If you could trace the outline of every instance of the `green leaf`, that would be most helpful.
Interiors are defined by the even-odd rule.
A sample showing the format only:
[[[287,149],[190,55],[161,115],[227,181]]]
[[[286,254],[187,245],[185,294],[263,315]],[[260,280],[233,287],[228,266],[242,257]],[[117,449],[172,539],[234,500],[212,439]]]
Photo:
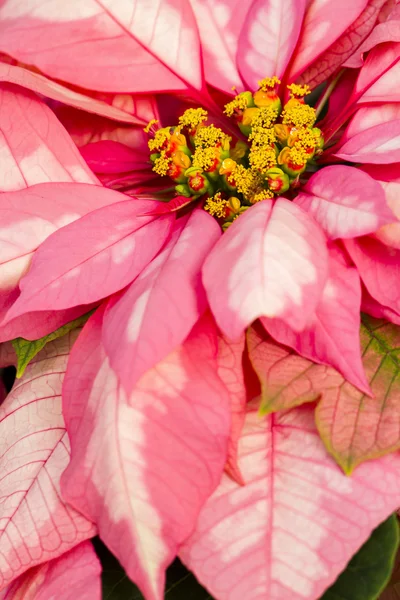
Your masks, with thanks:
[[[71,331],[83,325],[94,312],[94,309],[71,322],[64,325],[50,334],[33,341],[19,337],[11,341],[17,356],[17,368],[16,377],[20,378],[23,374],[26,368],[31,361],[44,347],[47,343],[52,341],[65,335]]]
[[[375,529],[368,540],[351,560],[333,585],[326,591],[320,600],[376,600],[389,581],[393,569],[395,557],[399,544],[399,528],[396,514],[392,516]]]
[[[138,588],[130,580],[116,558],[112,555],[100,540],[96,539],[94,542],[94,546],[101,562],[103,570],[102,575],[103,600],[144,600],[144,599]],[[199,584],[195,578],[182,564],[178,559],[167,569],[167,577],[165,595],[165,600],[212,600],[212,598],[204,588]]]

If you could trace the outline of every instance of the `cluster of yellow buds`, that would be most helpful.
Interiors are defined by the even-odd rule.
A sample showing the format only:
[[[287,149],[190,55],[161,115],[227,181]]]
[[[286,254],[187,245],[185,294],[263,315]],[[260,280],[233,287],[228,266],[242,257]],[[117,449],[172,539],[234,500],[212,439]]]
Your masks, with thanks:
[[[234,141],[218,127],[208,123],[208,112],[201,108],[189,108],[179,119],[178,126],[156,130],[154,120],[144,130],[153,134],[148,143],[154,171],[160,175],[170,177],[176,185],[175,189],[178,194],[194,200],[202,198],[205,210],[220,220],[224,229],[247,208],[257,202],[271,199],[298,186],[300,176],[322,151],[324,141],[321,131],[315,126],[316,116],[315,109],[305,103],[303,98],[311,92],[307,85],[288,85],[289,98],[283,107],[278,90],[281,83],[277,77],[260,80],[258,91],[252,93],[248,91],[239,94],[225,106],[224,113],[235,121],[247,141],[240,139]]]

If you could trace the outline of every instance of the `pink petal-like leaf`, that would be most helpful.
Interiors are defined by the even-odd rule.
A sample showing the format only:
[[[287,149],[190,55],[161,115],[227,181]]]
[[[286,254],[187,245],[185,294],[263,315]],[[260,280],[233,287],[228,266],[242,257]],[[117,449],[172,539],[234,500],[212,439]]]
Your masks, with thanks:
[[[294,202],[311,214],[324,230],[330,239],[358,237],[378,230],[381,226],[394,221],[395,217],[386,203],[384,191],[379,183],[362,171],[348,166],[334,165],[320,170],[312,176]]]
[[[400,42],[400,13],[397,7],[385,22],[378,23],[373,29],[371,33],[345,65],[350,67],[357,68],[363,66],[363,55],[370,50],[379,44],[390,42]],[[379,0],[375,0],[382,5],[383,3]]]
[[[399,359],[400,335],[398,326],[364,317],[362,331],[363,361],[374,397],[368,397],[346,382],[330,388],[325,389],[316,411],[316,421],[321,436],[328,450],[348,475],[361,462],[387,454],[400,448],[400,363]]]
[[[305,0],[253,0],[241,33],[239,41],[237,61],[240,72],[245,82],[250,89],[254,90],[258,88],[257,82],[267,76],[271,77],[275,75],[282,78],[291,57],[299,36],[305,8]]]
[[[52,234],[36,251],[29,272],[20,282],[21,295],[7,315],[8,320],[26,312],[41,310],[57,310],[94,302],[106,297],[128,285],[136,277],[158,252],[168,237],[174,221],[174,213],[156,218],[141,216],[157,205],[157,201],[139,200],[124,200],[115,204],[98,209]],[[95,195],[98,191],[94,186],[87,189]]]
[[[218,337],[218,353],[217,357],[218,369],[218,375],[224,383],[228,391],[231,405],[231,431],[228,449],[228,456],[225,471],[240,484],[244,483],[237,461],[238,448],[238,444],[245,418],[245,409],[247,398],[247,391],[244,379],[243,360],[243,356],[245,344],[245,336],[243,335],[238,342],[231,343],[222,336]]]
[[[381,124],[400,120],[400,103],[386,103],[372,106],[364,106],[358,109],[342,137],[342,141],[346,141],[361,133]],[[376,179],[380,179],[377,176]]]
[[[232,86],[236,87],[238,91],[242,91],[243,85],[236,64],[239,37],[247,14],[249,10],[249,1],[237,0],[220,0],[216,6],[214,0],[190,0],[196,19],[200,34],[206,81],[216,88],[232,95]]]
[[[53,600],[57,597],[57,600],[101,600],[101,565],[91,543],[85,541],[59,557],[28,570],[0,593],[0,600]]]
[[[95,99],[70,89],[39,74],[20,67],[0,62],[0,81],[16,84],[37,93],[57,101],[82,110],[116,120],[132,124],[143,124],[145,121],[114,106],[112,106],[100,100]]]
[[[100,536],[120,561],[133,581],[137,583],[148,600],[162,600],[165,568],[174,557],[178,547],[193,529],[200,508],[218,484],[225,464],[230,424],[229,396],[216,371],[217,332],[212,320],[202,320],[184,344],[142,377],[131,396],[124,393],[101,345],[101,314],[99,310],[87,323],[73,351],[63,389],[63,409],[72,446],[72,460],[63,477],[63,495],[77,508],[97,523]]]
[[[15,191],[39,183],[57,181],[91,183],[99,182],[84,162],[73,142],[52,112],[37,96],[26,90],[10,84],[0,84],[0,150],[1,154],[0,191]]]
[[[386,201],[397,220],[393,223],[382,227],[373,235],[380,241],[390,247],[400,250],[400,164],[392,164],[390,165],[367,165],[363,167],[363,170],[379,181],[385,191]]]
[[[265,414],[289,409],[308,402],[313,402],[319,399],[324,382],[336,381],[338,375],[331,369],[314,363],[309,360],[274,342],[259,324],[256,324],[247,331],[247,343],[249,355],[252,365],[260,381],[261,387],[261,399],[260,412]]]
[[[331,252],[329,277],[319,304],[316,310],[314,322],[302,332],[296,333],[278,319],[262,319],[263,324],[272,337],[280,343],[292,348],[302,356],[316,362],[332,366],[338,370],[349,381],[365,393],[370,393],[361,359],[360,342],[360,313],[361,291],[360,280],[356,270],[343,264],[335,255]]]
[[[193,12],[187,0],[155,0],[149,4],[148,0],[90,0],[66,3],[62,0],[24,0],[23,4],[18,0],[5,0],[0,7],[0,49],[26,64],[32,64],[51,77],[63,80],[82,87],[107,92],[139,92],[179,90],[187,88],[187,83],[200,91],[202,85],[199,41]]]
[[[336,41],[351,25],[359,16],[367,5],[369,0],[354,0],[350,3],[346,0],[313,0],[308,3],[308,8],[303,22],[301,34],[289,75],[289,80],[296,80],[307,67]]]
[[[354,92],[354,95],[360,103],[378,101],[391,102],[399,100],[398,84],[400,73],[399,55],[400,51],[400,42],[396,43],[387,43],[379,45],[371,50],[359,74]]]
[[[390,308],[400,314],[400,250],[391,248],[370,237],[366,237],[355,240],[346,240],[345,244],[346,248],[357,268],[360,276],[367,289],[373,298],[383,305]]]
[[[359,16],[333,44],[319,57],[317,61],[309,66],[302,74],[299,79],[313,88],[325,81],[354,53],[354,49],[361,43],[374,27],[380,10],[387,0],[369,0],[363,11]],[[361,52],[361,48],[357,51],[357,55]],[[361,66],[362,62],[358,65]]]
[[[170,239],[161,252],[147,267],[128,289],[110,300],[104,319],[103,334],[104,345],[112,366],[128,393],[130,393],[140,377],[168,354],[184,340],[206,307],[206,297],[201,281],[201,267],[206,257],[219,238],[221,231],[216,221],[203,210],[195,210],[188,220],[179,219]]]
[[[304,329],[312,317],[327,277],[327,249],[323,234],[313,219],[299,207],[285,199],[278,199],[274,205],[270,202],[262,202],[250,208],[234,222],[214,248],[205,263],[203,270],[203,278],[211,308],[222,331],[229,339],[237,339],[247,326],[260,316],[276,317],[281,318],[296,330]]]
[[[389,122],[376,125],[356,135],[350,139],[341,146],[340,151],[335,153],[336,156],[346,161],[359,163],[382,164],[400,162],[400,119]]]
[[[351,478],[346,477],[328,455],[315,429],[312,408],[305,406],[286,413],[261,419],[254,409],[249,412],[241,440],[239,464],[247,485],[240,487],[226,475],[202,510],[195,531],[180,550],[180,557],[217,600],[241,600],[248,597],[272,600],[317,600],[334,581],[350,559],[369,536],[372,530],[398,507],[400,479],[400,456],[394,455],[361,466]]]
[[[362,297],[361,311],[371,316],[379,319],[383,319],[400,326],[400,313],[398,313],[389,308],[384,306],[374,299],[368,292],[364,287]]]
[[[16,384],[0,408],[0,460],[1,466],[0,543],[2,551],[0,557],[0,589],[31,567],[59,556],[95,533],[93,524],[72,508],[64,503],[60,496],[60,478],[69,461],[69,444],[61,411],[61,388],[71,346],[76,336],[75,332],[48,344],[28,367],[23,377]]]

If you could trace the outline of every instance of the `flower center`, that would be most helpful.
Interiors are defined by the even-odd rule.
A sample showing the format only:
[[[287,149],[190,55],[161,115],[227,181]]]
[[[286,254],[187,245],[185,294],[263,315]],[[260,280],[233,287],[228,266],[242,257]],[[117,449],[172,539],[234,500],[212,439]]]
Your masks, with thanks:
[[[239,94],[224,107],[224,113],[235,121],[246,141],[228,135],[218,127],[208,123],[208,112],[202,108],[191,108],[185,111],[176,126],[155,129],[157,121],[152,120],[144,130],[153,136],[148,141],[154,171],[161,176],[167,176],[173,180],[177,194],[195,200],[202,198],[204,209],[220,221],[224,230],[244,211],[257,202],[271,199],[299,186],[300,175],[315,163],[316,158],[321,154],[324,142],[321,130],[314,126],[316,119],[316,112],[314,108],[304,103],[304,98],[310,91],[309,86],[292,84],[287,86],[290,98],[283,107],[278,91],[281,81],[276,77],[261,79],[257,92],[252,93],[248,91]]]

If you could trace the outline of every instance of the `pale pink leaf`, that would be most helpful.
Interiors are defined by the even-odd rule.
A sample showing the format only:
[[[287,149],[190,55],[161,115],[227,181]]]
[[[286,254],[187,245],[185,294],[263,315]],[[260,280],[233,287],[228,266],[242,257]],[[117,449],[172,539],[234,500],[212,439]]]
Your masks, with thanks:
[[[272,600],[317,600],[334,581],[353,555],[368,538],[372,530],[398,507],[398,493],[400,482],[400,455],[394,455],[360,466],[351,478],[345,476],[326,452],[315,428],[312,408],[307,406],[261,419],[254,405],[249,412],[240,443],[240,455],[239,464],[247,485],[241,487],[226,476],[201,511],[195,531],[181,548],[180,557],[212,595],[219,600],[241,600],[248,597]]]
[[[131,396],[127,397],[109,363],[101,343],[101,326],[102,314],[98,311],[88,322],[74,348],[63,390],[63,409],[72,446],[72,460],[63,477],[63,493],[69,502],[97,523],[100,536],[126,569],[128,576],[137,583],[148,600],[162,600],[165,568],[173,560],[178,547],[193,529],[201,506],[218,484],[225,464],[230,425],[229,396],[216,371],[217,332],[212,320],[202,320],[183,345],[143,376]]]
[[[361,133],[374,127],[380,124],[387,123],[400,120],[400,103],[385,103],[383,104],[368,106],[364,106],[358,109],[351,120],[344,134],[341,139],[341,141],[346,141]]]
[[[59,556],[84,540],[93,536],[96,530],[91,522],[65,503],[60,497],[60,478],[69,461],[69,444],[61,411],[61,388],[71,346],[77,335],[73,333],[48,344],[27,368],[24,375],[16,384],[0,408],[0,459],[2,476],[0,514],[0,542],[2,550],[0,557],[0,589],[31,567]]]
[[[101,564],[90,542],[85,541],[59,557],[28,570],[0,593],[0,600],[53,600],[57,597],[57,600],[101,600]]]
[[[376,179],[382,186],[385,192],[386,201],[397,220],[393,223],[382,227],[373,235],[380,241],[392,248],[400,249],[400,164],[392,164],[388,165],[364,165],[362,169]]]
[[[237,60],[240,72],[247,86],[252,90],[256,90],[258,86],[257,82],[265,77],[282,77],[294,51],[300,33],[305,7],[305,0],[253,0],[243,27],[239,40]]]
[[[211,0],[190,0],[196,19],[200,34],[206,81],[216,88],[231,94],[233,85],[238,91],[242,91],[243,85],[236,64],[239,37],[247,14],[249,10],[249,0],[219,0],[217,4]]]
[[[361,67],[363,64],[363,55],[370,50],[379,44],[390,42],[400,42],[400,13],[397,11],[393,11],[393,16],[388,18],[385,22],[378,23],[373,29],[370,35],[364,41],[362,44],[346,63],[345,66],[355,68]]]
[[[370,393],[361,359],[360,340],[360,314],[361,292],[360,280],[356,270],[343,264],[340,259],[332,252],[330,258],[329,277],[316,310],[314,321],[304,331],[297,333],[278,319],[262,319],[262,323],[271,336],[280,343],[292,348],[302,356],[313,361],[331,366],[338,370],[346,379],[366,393]]]
[[[398,80],[400,73],[399,62],[400,42],[396,43],[386,43],[373,48],[367,57],[364,64],[359,73],[354,92],[354,97],[359,103],[378,101],[380,98],[386,102],[391,102],[396,101],[398,84]]]
[[[26,90],[10,84],[0,84],[0,154],[1,158],[0,187],[1,192],[22,189],[35,184],[54,181],[92,183],[99,182],[87,166],[67,133],[52,112],[37,96]]]
[[[313,0],[308,4],[308,8],[305,16],[299,41],[294,57],[289,74],[289,80],[296,80],[307,67],[314,61],[338,39],[351,25],[359,16],[368,4],[368,0],[354,0],[350,3],[346,0]]]
[[[250,360],[261,386],[261,396],[260,413],[265,414],[289,409],[305,403],[317,401],[320,397],[322,388],[325,382],[336,382],[337,374],[325,366],[318,365],[273,341],[260,324],[256,322],[247,332],[247,347]]]
[[[359,16],[333,44],[313,63],[303,72],[299,79],[313,88],[325,81],[354,53],[355,49],[371,31],[374,27],[380,10],[387,0],[368,0],[367,4],[362,12]],[[362,52],[361,48],[357,51],[357,55]],[[361,61],[358,66],[362,65]]]
[[[400,341],[399,327],[394,325],[363,316],[362,334],[363,361],[373,394],[372,398],[365,395],[346,382],[325,389],[316,411],[316,421],[321,436],[327,448],[348,475],[363,461],[373,459],[400,449],[400,362],[398,356]]]
[[[394,163],[400,161],[400,119],[376,125],[357,134],[342,145],[339,151],[334,155],[346,161],[359,163],[382,164]]]
[[[174,214],[161,216],[157,218],[142,215],[156,205],[157,201],[139,200],[122,200],[124,201],[95,210],[52,234],[36,251],[29,271],[20,283],[21,295],[6,316],[8,320],[26,312],[41,310],[57,310],[94,302],[106,297],[128,285],[143,269],[159,251],[168,237],[174,221]],[[92,187],[92,193],[96,194],[96,188]]]
[[[18,85],[37,93],[57,101],[82,110],[116,120],[132,124],[143,124],[145,120],[115,106],[110,105],[102,101],[88,96],[80,92],[72,90],[37,73],[28,70],[28,69],[0,62],[0,81]]]
[[[141,92],[178,90],[185,89],[188,84],[197,89],[202,88],[199,40],[194,17],[190,6],[186,0],[155,0],[149,4],[148,0],[89,0],[66,3],[62,0],[23,0],[5,0],[0,7],[0,49],[24,63],[34,65],[47,75],[86,88],[108,92]]]
[[[184,340],[206,307],[206,297],[201,281],[201,267],[206,257],[219,238],[221,231],[216,221],[203,210],[195,210],[187,220],[179,219],[169,241],[160,253],[125,291],[110,300],[104,319],[103,340],[111,365],[120,379],[126,391],[130,393],[140,377],[168,354]]]
[[[330,239],[358,237],[378,230],[381,226],[394,221],[395,217],[386,203],[384,191],[381,185],[366,173],[352,167],[340,165],[332,165],[324,168],[314,174],[304,187],[302,192],[296,197],[295,202],[314,217]]]
[[[218,375],[224,383],[229,393],[231,408],[231,430],[228,448],[228,455],[225,470],[228,474],[240,484],[244,484],[237,462],[238,444],[245,418],[245,409],[247,398],[247,391],[244,378],[243,357],[245,346],[245,337],[244,335],[236,342],[230,342],[221,335],[218,339],[218,353],[217,357],[218,369]]]
[[[345,240],[346,248],[357,268],[360,276],[370,295],[381,304],[400,314],[400,250],[391,248],[370,237],[366,237],[355,240]]]
[[[284,198],[275,202],[260,202],[241,215],[224,234],[207,258],[203,270],[203,278],[211,308],[222,331],[230,339],[237,339],[247,326],[260,316],[277,317],[281,318],[296,330],[304,329],[312,317],[327,277],[327,249],[323,233],[313,219],[299,207]]]

